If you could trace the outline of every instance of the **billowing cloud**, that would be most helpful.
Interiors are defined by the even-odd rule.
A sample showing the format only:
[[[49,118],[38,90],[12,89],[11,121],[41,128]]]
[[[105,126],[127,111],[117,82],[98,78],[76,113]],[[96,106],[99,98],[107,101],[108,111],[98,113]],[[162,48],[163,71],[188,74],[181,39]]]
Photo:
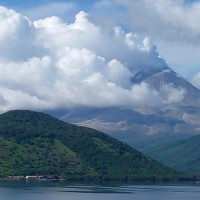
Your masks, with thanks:
[[[189,80],[199,71],[199,67],[200,59],[199,55],[200,49],[200,28],[199,24],[200,12],[200,0],[193,1],[177,0],[141,0],[137,1],[129,0],[106,0],[108,1],[100,0],[94,7],[92,19],[105,26],[109,26],[115,23],[123,24],[126,29],[131,30],[135,33],[145,36],[147,35],[156,45],[161,56],[165,58],[170,66],[176,71]]]
[[[0,7],[0,27],[1,25],[0,40],[1,44],[0,49],[0,110],[1,112],[12,109],[34,109],[38,110],[51,109],[66,109],[79,106],[98,107],[107,107],[113,106],[134,108],[142,106],[149,106],[153,107],[163,105],[163,100],[156,91],[152,91],[146,83],[142,83],[137,85],[132,85],[131,80],[135,72],[142,69],[167,67],[165,61],[159,57],[155,47],[147,37],[142,38],[136,34],[130,33],[126,33],[119,27],[104,28],[90,21],[87,14],[83,12],[78,13],[74,23],[68,24],[57,17],[51,17],[32,22],[25,17],[15,12],[4,7]]]
[[[2,58],[7,59],[18,60],[22,60],[35,56],[37,56],[39,51],[43,50],[37,46],[36,41],[36,30],[33,25],[31,21],[12,10],[9,10],[4,7],[0,7],[0,25],[1,29],[0,34],[0,54]]]

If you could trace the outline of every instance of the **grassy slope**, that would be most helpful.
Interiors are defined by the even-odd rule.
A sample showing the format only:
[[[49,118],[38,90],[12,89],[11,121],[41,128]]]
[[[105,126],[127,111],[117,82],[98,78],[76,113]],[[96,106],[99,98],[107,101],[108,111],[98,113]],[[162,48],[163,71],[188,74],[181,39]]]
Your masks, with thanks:
[[[165,164],[179,170],[186,172],[200,172],[200,136],[196,136],[186,141],[170,143],[162,146],[162,145],[152,148],[146,151],[145,153]]]
[[[157,162],[137,151],[125,144],[116,140],[105,134],[92,129],[74,126],[51,117],[45,114],[29,111],[11,111],[0,116],[0,176],[17,175],[32,175],[36,174],[45,175],[62,175],[63,177],[75,179],[84,178],[99,178],[120,179],[133,178],[138,176],[143,177],[159,175],[167,176],[170,175],[175,175],[177,172]]]

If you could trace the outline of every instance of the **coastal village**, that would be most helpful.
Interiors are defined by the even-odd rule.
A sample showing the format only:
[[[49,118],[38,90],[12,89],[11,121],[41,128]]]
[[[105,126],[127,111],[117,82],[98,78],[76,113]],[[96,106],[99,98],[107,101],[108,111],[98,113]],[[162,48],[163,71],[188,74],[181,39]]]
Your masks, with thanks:
[[[16,181],[39,181],[43,182],[52,181],[64,181],[67,179],[63,179],[61,176],[49,175],[45,176],[44,174],[44,176],[38,175],[38,176],[36,175],[34,176],[9,176],[5,179],[7,180]]]

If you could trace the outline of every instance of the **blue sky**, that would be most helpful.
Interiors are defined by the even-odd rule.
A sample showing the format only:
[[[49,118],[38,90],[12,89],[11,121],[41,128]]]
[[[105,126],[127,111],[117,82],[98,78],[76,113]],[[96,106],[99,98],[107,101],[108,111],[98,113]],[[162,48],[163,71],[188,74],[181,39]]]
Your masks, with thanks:
[[[15,10],[27,16],[32,20],[34,20],[40,18],[48,17],[48,14],[58,16],[69,22],[72,22],[74,19],[75,14],[81,10],[87,11],[91,10],[92,6],[95,4],[96,0],[84,0],[86,1],[78,0],[52,0],[1,0],[0,3],[1,6],[4,6]],[[40,7],[45,6],[50,4],[53,3],[70,3],[74,4],[74,8],[72,9],[67,10],[67,11],[63,8],[61,13],[59,13],[58,9],[56,10],[51,9],[53,8],[49,8],[50,11],[45,13],[44,14],[44,10],[41,10]],[[33,15],[35,14],[33,13],[39,13],[37,14]],[[38,18],[36,17],[38,14]],[[43,11],[43,14],[40,13],[42,13]]]
[[[24,7],[28,7],[37,6],[42,4],[51,2],[55,2],[55,0],[33,0],[35,1],[31,0],[1,0],[0,2],[1,2],[0,4],[3,5],[7,6],[22,7],[20,6]],[[65,0],[57,0],[60,2],[73,2],[78,4],[82,6],[83,7],[88,6],[96,2],[98,0],[73,0],[69,1]],[[189,3],[190,3],[198,1],[199,0],[184,0]]]
[[[96,0],[84,0],[86,1],[78,0],[74,0],[70,1],[62,0],[54,1],[56,0],[33,0],[35,1],[29,0],[21,0],[23,1],[15,0],[4,0],[0,1],[2,5],[10,7],[21,7],[25,8],[24,7],[28,8],[41,5],[44,4],[54,2],[72,2],[77,4],[81,6],[82,7],[87,7],[96,2]]]
[[[191,3],[198,1],[199,0],[186,0],[186,2]]]

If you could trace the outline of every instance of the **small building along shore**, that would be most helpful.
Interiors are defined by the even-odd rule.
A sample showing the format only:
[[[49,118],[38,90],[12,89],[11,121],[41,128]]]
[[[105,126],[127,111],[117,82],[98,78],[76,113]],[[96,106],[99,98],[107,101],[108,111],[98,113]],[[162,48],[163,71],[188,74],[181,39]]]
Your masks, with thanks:
[[[52,176],[54,175],[43,176],[39,175],[41,176],[34,175],[36,176],[27,175],[29,176],[9,176],[5,179],[8,180],[24,181],[22,180],[30,181],[45,181],[43,182],[48,181],[63,181],[64,179],[63,180],[61,176]]]

